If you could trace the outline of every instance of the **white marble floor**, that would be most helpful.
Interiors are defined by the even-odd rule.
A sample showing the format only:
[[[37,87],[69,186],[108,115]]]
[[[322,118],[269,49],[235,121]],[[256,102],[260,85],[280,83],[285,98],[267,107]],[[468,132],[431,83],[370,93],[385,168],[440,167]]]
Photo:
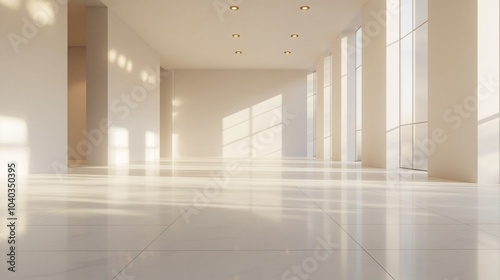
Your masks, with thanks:
[[[18,184],[17,273],[7,272],[7,227],[0,227],[0,279],[74,280],[87,279],[147,280],[158,279],[220,280],[315,279],[377,280],[382,279],[413,280],[500,280],[500,186],[459,183],[427,178],[426,173],[400,170],[391,171],[361,168],[359,164],[348,164],[311,160],[259,160],[247,161],[194,160],[164,161],[157,165],[133,165],[103,168],[74,168],[66,175],[32,175],[20,179]],[[6,223],[6,192],[0,192],[0,222]]]

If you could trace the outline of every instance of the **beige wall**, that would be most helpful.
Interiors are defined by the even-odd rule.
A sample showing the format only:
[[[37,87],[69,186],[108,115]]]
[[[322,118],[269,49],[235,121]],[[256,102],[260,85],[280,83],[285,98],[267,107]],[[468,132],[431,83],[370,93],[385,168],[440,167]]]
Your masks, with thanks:
[[[362,165],[372,167],[385,168],[386,164],[386,61],[386,37],[385,22],[381,23],[373,14],[386,11],[386,0],[371,0],[365,6],[362,12],[363,16],[362,22],[364,41],[362,58],[363,62],[363,85],[362,118],[363,122],[362,127]]]
[[[104,7],[87,7],[87,80],[86,111],[87,141],[88,151],[86,157],[86,163],[89,165],[108,165],[108,127],[106,121],[108,117],[108,37],[108,10]]]
[[[10,7],[8,5],[0,7],[0,34],[3,34],[0,44],[0,166],[6,166],[6,161],[18,161],[18,173],[64,172],[67,165],[67,81],[68,77],[67,66],[67,7],[63,5],[56,5],[54,10],[50,14],[54,17],[48,17],[50,24],[44,25],[34,19],[33,14],[28,11],[24,5]]]
[[[186,157],[249,157],[251,149],[254,157],[278,156],[289,157],[306,157],[306,123],[307,119],[306,106],[307,71],[295,70],[175,70],[173,107],[174,121],[173,125],[174,149],[174,156],[179,158]],[[269,128],[281,124],[282,128],[281,132]],[[280,114],[283,119],[278,119]]]
[[[435,151],[429,154],[429,175],[432,176],[462,181],[475,182],[477,178],[477,131],[477,111],[475,107],[466,114],[469,118],[464,118],[454,112],[454,105],[462,105],[469,97],[476,100],[477,74],[477,0],[458,1],[450,0],[443,0],[439,1],[429,1],[429,136],[441,132]]]
[[[87,145],[85,137],[86,123],[86,47],[69,47],[68,50],[68,160],[86,160],[86,155]]]

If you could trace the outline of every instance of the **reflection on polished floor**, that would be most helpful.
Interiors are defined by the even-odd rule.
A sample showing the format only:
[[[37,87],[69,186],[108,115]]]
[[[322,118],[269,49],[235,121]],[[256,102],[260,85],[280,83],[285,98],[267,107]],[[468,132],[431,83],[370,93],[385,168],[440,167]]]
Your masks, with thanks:
[[[134,165],[100,168],[74,168],[65,176],[32,175],[19,181],[19,230],[18,273],[6,273],[6,227],[0,229],[1,279],[114,279],[121,280],[144,279],[201,280],[334,279],[471,280],[500,280],[500,189],[498,185],[483,185],[460,183],[427,178],[426,173],[400,170],[389,171],[363,168],[358,164],[343,164],[326,161],[293,159],[282,160],[225,161],[224,160],[192,160],[163,161],[158,165]],[[6,221],[5,211],[1,210],[0,219]],[[6,193],[2,192],[0,198],[4,202]]]

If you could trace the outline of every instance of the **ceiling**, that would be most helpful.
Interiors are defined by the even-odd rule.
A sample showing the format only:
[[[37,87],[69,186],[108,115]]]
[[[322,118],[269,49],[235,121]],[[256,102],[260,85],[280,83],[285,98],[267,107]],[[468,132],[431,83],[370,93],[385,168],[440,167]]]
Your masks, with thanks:
[[[103,3],[119,17],[160,54],[162,67],[166,69],[311,69],[314,63],[331,48],[331,42],[343,32],[352,31],[359,25],[360,10],[367,0],[182,0],[102,0]],[[228,10],[229,5],[236,4],[240,9],[236,11]],[[302,11],[298,8],[304,5],[310,6],[310,10]],[[241,34],[241,38],[232,38],[233,33]],[[299,34],[298,38],[291,38],[290,34]],[[291,54],[285,55],[284,51],[291,51]],[[242,51],[238,56],[234,51]]]

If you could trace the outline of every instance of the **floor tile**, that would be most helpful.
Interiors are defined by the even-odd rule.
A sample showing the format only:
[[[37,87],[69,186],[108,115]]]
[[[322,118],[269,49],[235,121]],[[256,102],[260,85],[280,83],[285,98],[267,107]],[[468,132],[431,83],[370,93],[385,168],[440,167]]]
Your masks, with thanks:
[[[318,209],[305,209],[279,210],[256,206],[249,206],[245,209],[238,208],[234,209],[229,208],[223,209],[212,208],[194,209],[184,217],[178,220],[171,226],[150,246],[147,250],[301,250],[314,249],[316,238],[324,238],[332,241],[336,249],[359,249],[358,245],[336,224],[325,214]]]
[[[0,267],[0,279],[19,280],[70,280],[106,280],[113,279],[139,252],[129,252],[125,251],[115,252],[103,252],[20,252],[18,264],[16,266],[16,272],[14,273],[7,271],[7,266],[2,263]]]
[[[418,208],[394,208],[390,207],[386,208],[375,208],[361,207],[359,208],[332,210],[325,211],[339,224],[344,225],[426,225],[439,224],[443,225],[448,224],[460,224],[459,222],[427,210]]]
[[[112,279],[121,280],[144,279],[202,279],[206,280],[283,279],[357,279],[474,280],[499,279],[500,241],[500,187],[496,185],[461,183],[427,177],[427,173],[407,170],[387,170],[362,167],[360,163],[341,163],[324,160],[284,159],[260,159],[228,160],[214,159],[163,160],[158,164],[136,163],[124,166],[71,168],[68,175],[37,174],[20,178],[17,209],[18,273],[13,276],[7,273],[5,261],[0,262],[0,279]],[[0,251],[5,255],[7,234],[4,226],[0,231]],[[0,204],[0,220],[6,221],[5,204]],[[237,172],[227,176],[228,166],[237,167]],[[6,192],[0,192],[0,201],[6,201]]]
[[[335,251],[331,252],[325,251],[288,252],[256,251],[221,252],[207,251],[158,251],[154,252],[146,252],[142,254],[124,270],[125,274],[140,279],[175,279],[179,280],[204,279],[272,280],[281,279],[295,279],[322,280],[328,279],[345,280],[388,280],[392,279],[374,260],[363,251]]]
[[[365,249],[464,249],[500,249],[500,238],[488,234],[466,225],[348,225],[343,226],[350,235]]]
[[[72,226],[61,225],[57,226],[21,226],[17,228],[18,251],[105,251],[122,250],[126,251],[137,250],[142,250],[157,237],[167,227],[163,226]],[[5,251],[7,247],[5,240],[6,235],[2,234],[0,238],[0,247]]]
[[[464,279],[471,280],[495,280],[500,279],[500,252],[497,250],[398,250],[381,250],[371,251],[370,249],[369,254],[373,256],[396,280],[460,280]]]

